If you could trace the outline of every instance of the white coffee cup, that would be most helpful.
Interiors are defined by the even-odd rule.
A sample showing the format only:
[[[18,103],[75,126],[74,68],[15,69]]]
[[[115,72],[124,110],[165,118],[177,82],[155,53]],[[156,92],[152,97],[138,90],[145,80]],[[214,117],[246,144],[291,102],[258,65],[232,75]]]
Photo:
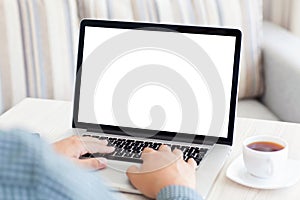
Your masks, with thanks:
[[[243,143],[243,158],[245,166],[248,172],[253,175],[260,178],[269,178],[274,176],[280,173],[284,170],[288,157],[288,143],[281,138],[273,136],[261,135],[263,136],[254,136],[246,139]],[[283,147],[281,150],[273,151],[269,151],[255,150],[247,146],[256,142],[269,142],[278,144]]]

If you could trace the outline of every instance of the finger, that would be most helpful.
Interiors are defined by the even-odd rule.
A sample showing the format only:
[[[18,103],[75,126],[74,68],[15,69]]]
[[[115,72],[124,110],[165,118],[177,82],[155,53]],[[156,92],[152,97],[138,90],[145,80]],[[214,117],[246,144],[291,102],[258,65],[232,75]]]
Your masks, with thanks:
[[[147,153],[156,152],[151,148],[148,147],[144,148],[145,149],[141,152],[143,153]]]
[[[90,142],[94,142],[100,144],[107,145],[108,143],[108,141],[106,140],[104,140],[92,137],[79,137],[80,141],[84,142],[82,143]]]
[[[87,159],[74,159],[75,162],[80,165],[84,167],[89,168],[96,170],[102,169],[106,167],[107,165],[107,160],[104,158],[91,158]]]
[[[101,145],[103,144],[90,143],[88,142],[82,145],[84,145],[84,152],[83,150],[82,154],[89,153],[112,153],[115,149],[115,148],[111,146]]]
[[[182,151],[178,149],[174,149],[173,152],[174,154],[181,158],[183,157],[183,152]]]
[[[146,148],[142,151],[141,158],[144,162],[146,158],[148,155],[151,155],[151,153],[156,152],[151,148],[146,147]]]
[[[189,158],[187,162],[193,169],[196,169],[197,165],[196,161],[192,158]]]
[[[98,138],[88,137],[73,136],[71,139],[71,145],[76,147],[77,151],[79,156],[88,153],[94,153],[98,152],[101,153],[103,149],[104,153],[108,151],[109,151],[110,152],[114,150],[114,149],[111,148],[108,150],[105,148],[102,148],[102,147],[107,145],[107,141],[96,139]]]
[[[164,151],[171,152],[171,148],[167,145],[161,145],[158,150],[159,151]]]
[[[90,153],[112,153],[115,149],[115,147],[102,145],[92,144],[91,144],[87,147],[91,147],[89,148],[90,150],[89,154]]]

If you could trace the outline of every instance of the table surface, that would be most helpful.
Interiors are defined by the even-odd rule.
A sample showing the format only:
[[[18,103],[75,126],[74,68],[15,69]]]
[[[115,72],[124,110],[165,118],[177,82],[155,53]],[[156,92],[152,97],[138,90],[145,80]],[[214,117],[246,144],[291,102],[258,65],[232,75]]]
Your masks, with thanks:
[[[289,144],[289,158],[300,160],[300,153],[299,149],[300,145],[300,124],[287,123],[283,122],[259,120],[242,118],[237,118],[235,124],[234,143],[232,152],[224,167],[220,173],[208,197],[208,200],[218,200],[222,199],[239,200],[243,199],[244,200],[266,200],[264,199],[281,200],[285,199],[290,200],[299,199],[300,195],[300,181],[295,185],[289,188],[276,190],[259,190],[242,186],[230,180],[226,176],[226,171],[231,162],[241,154],[242,146],[242,141],[249,136],[258,135],[273,135],[283,137]],[[39,133],[46,141],[51,142],[61,139],[71,134],[67,130],[71,128],[72,110],[72,102],[26,98],[18,104],[2,115],[0,117],[0,129],[20,128]],[[145,199],[141,195],[123,194],[126,199]]]

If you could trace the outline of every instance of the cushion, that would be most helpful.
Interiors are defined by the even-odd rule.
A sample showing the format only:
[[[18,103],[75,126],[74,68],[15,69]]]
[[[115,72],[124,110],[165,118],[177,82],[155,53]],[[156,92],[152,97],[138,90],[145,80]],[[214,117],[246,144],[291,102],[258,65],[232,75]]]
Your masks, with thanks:
[[[113,0],[109,1],[99,0],[88,0],[80,2],[81,6],[79,10],[81,18],[95,18],[134,21],[145,21],[197,25],[223,27],[233,27],[241,29],[243,34],[241,57],[241,66],[239,92],[239,98],[245,98],[261,96],[263,89],[263,82],[261,64],[262,25],[262,0],[177,0],[127,0]]]
[[[238,102],[237,109],[237,116],[239,117],[252,118],[259,119],[270,120],[279,121],[279,118],[268,108],[259,101],[254,99],[250,100],[246,99],[248,100],[241,100]]]

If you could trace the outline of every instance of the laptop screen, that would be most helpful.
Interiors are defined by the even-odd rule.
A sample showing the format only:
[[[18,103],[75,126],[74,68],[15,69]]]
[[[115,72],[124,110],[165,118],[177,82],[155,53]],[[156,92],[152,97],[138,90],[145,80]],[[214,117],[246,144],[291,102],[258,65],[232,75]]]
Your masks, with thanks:
[[[83,26],[83,37],[80,73],[76,80],[80,79],[78,103],[78,114],[77,119],[79,123],[96,124],[120,127],[127,127],[148,130],[156,130],[166,132],[175,132],[187,134],[227,138],[230,110],[237,38],[233,35],[205,33],[204,31],[196,29],[187,31],[165,27],[153,27],[141,28],[112,27],[107,26]]]

